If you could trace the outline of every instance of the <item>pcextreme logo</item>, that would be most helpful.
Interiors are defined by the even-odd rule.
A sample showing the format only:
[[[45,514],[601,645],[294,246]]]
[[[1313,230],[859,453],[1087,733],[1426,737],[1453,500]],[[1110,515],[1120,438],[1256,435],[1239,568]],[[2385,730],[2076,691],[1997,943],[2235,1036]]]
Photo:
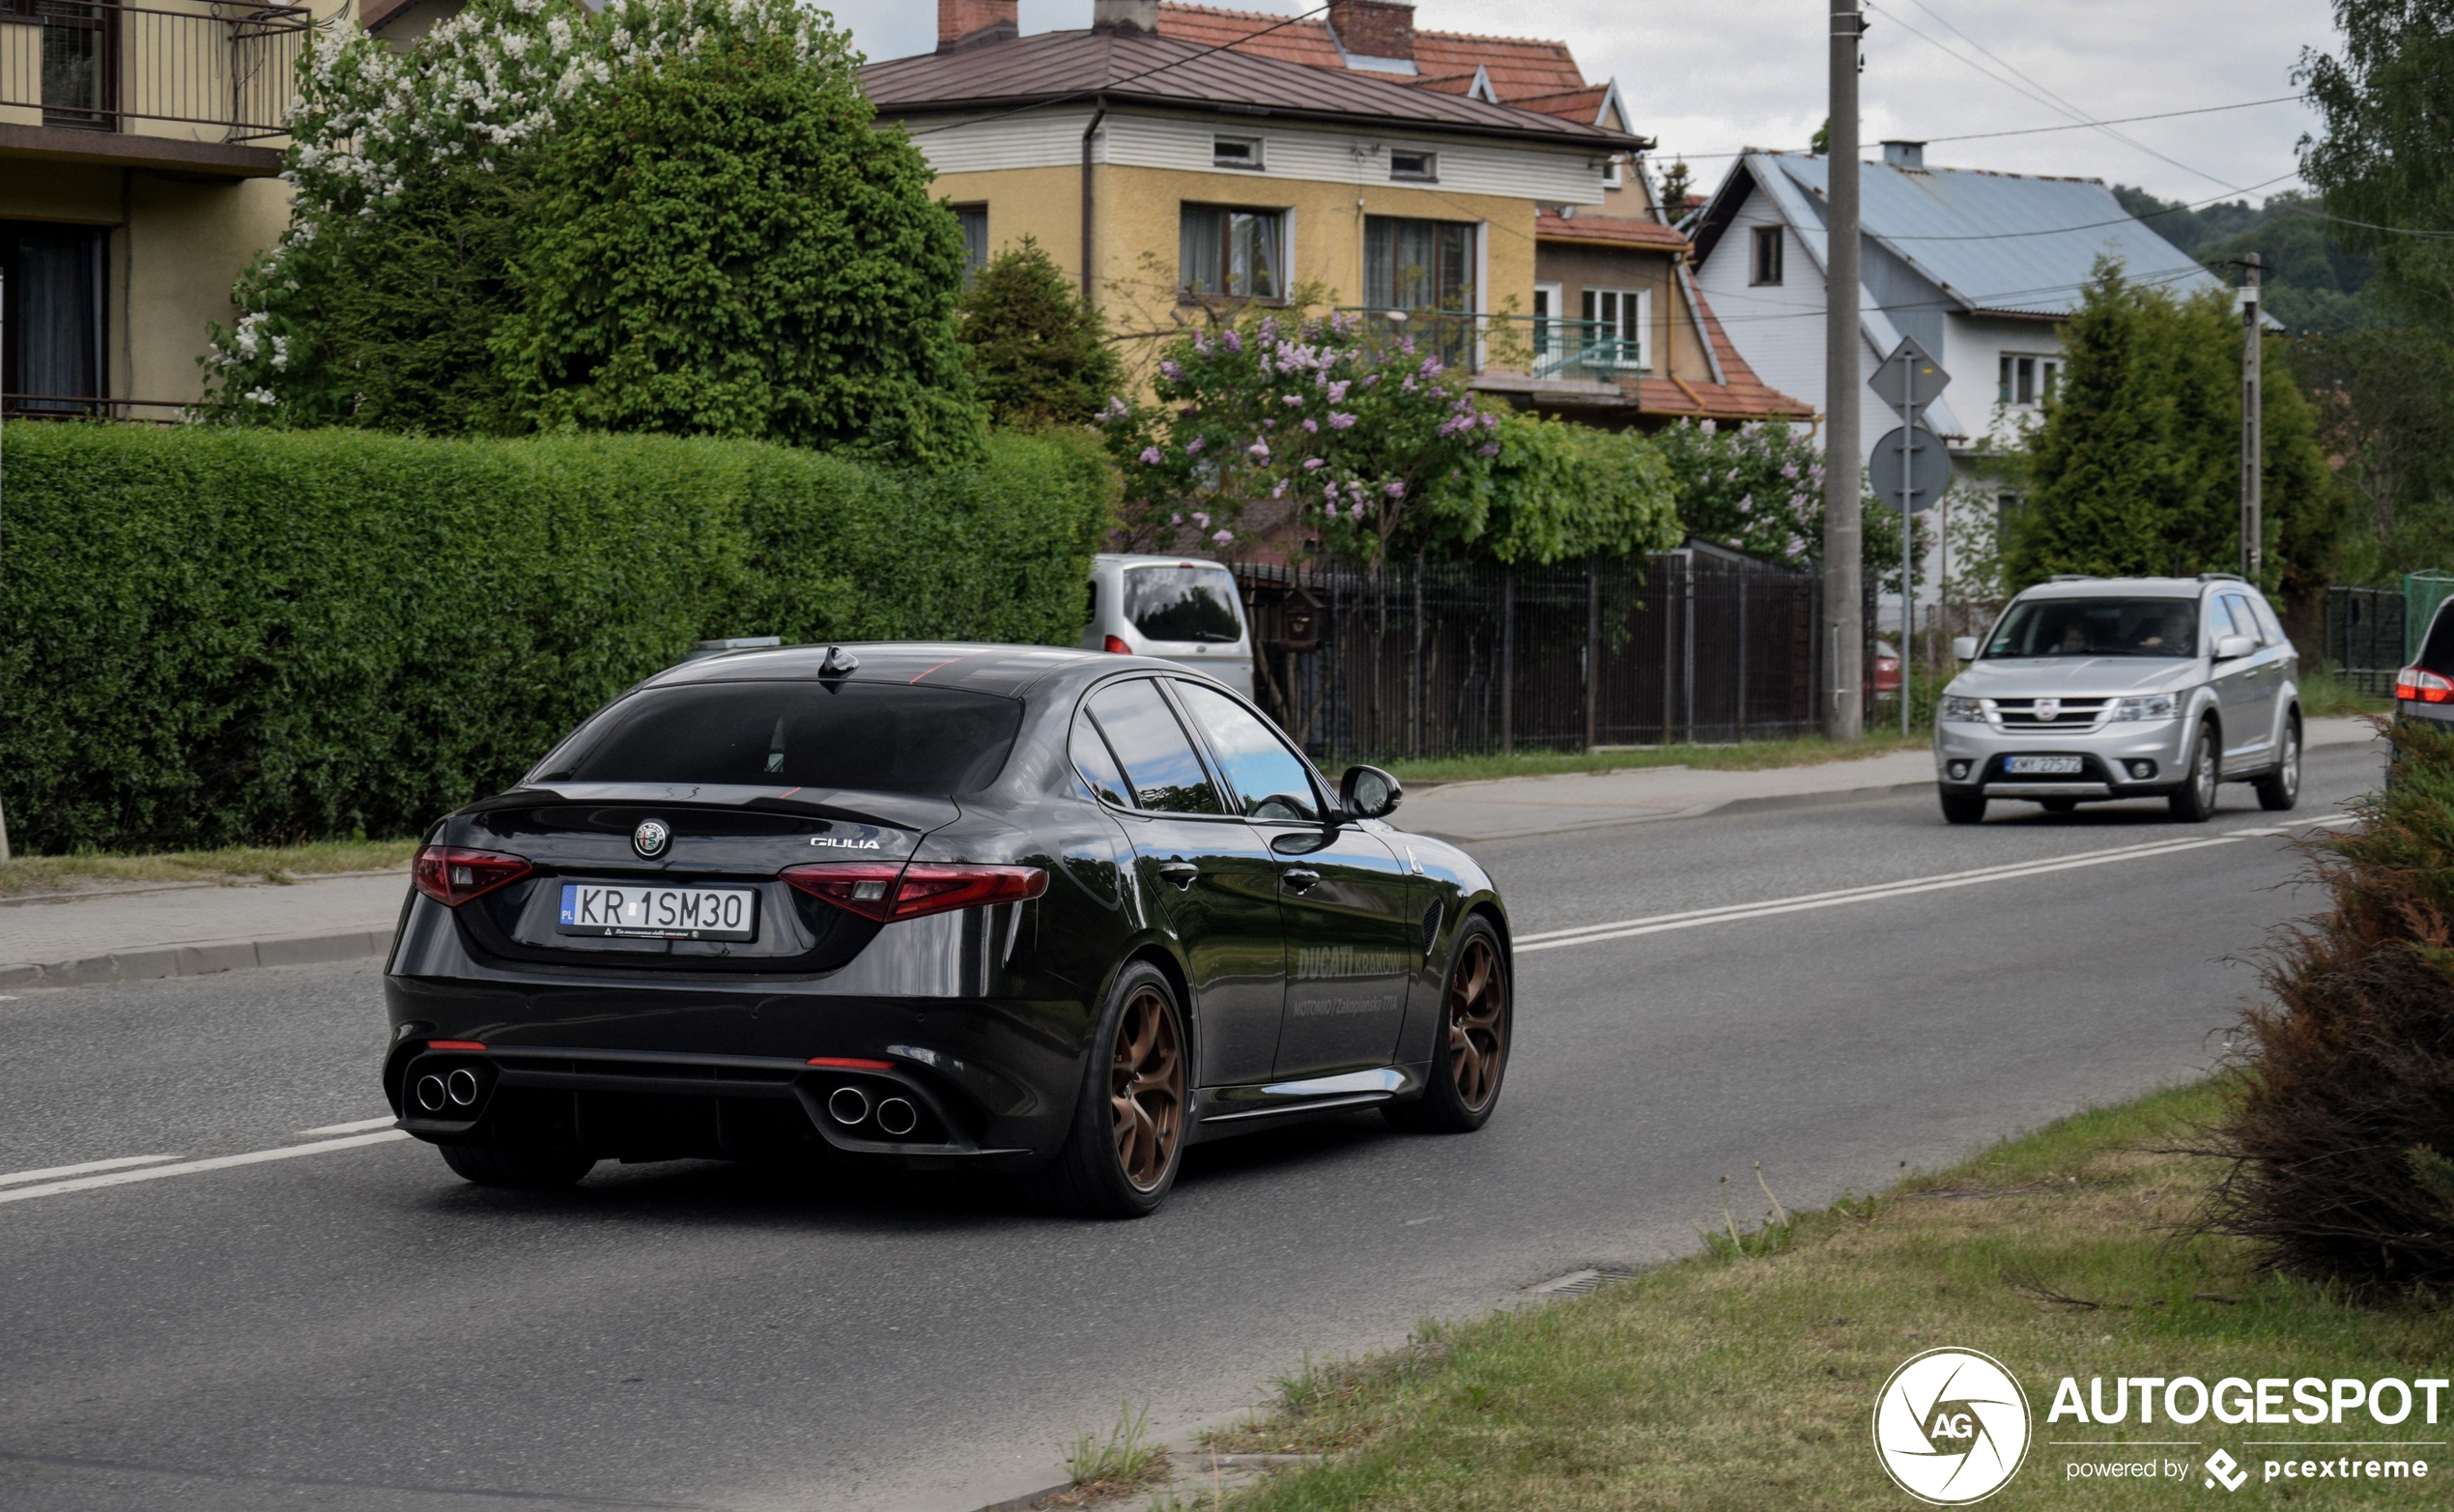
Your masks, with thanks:
[[[2017,1382],[2001,1363],[1978,1352],[1945,1348],[1919,1354],[1898,1368],[1885,1384],[1874,1412],[1872,1430],[1876,1452],[1890,1477],[1910,1496],[1934,1506],[1960,1506],[1983,1500],[2008,1483],[2018,1470],[2030,1444],[2031,1421],[2027,1401]]]

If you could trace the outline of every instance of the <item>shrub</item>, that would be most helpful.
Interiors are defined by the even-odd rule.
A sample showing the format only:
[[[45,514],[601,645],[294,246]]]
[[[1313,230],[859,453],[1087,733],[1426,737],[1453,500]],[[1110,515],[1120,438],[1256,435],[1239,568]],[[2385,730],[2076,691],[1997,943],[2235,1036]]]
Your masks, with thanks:
[[[1495,434],[1501,450],[1491,462],[1486,514],[1441,544],[1453,552],[1462,549],[1508,562],[1548,563],[1576,557],[1657,553],[1675,549],[1683,536],[1670,471],[1654,440],[1634,432],[1612,432],[1513,413],[1503,415]]]
[[[997,424],[1019,428],[1090,423],[1125,385],[1122,364],[1106,337],[1104,321],[1097,307],[1085,301],[1036,240],[1026,236],[1019,244],[1001,252],[980,271],[961,300],[962,336],[980,395]]]
[[[2267,961],[2264,976],[2275,1001],[2245,1013],[2247,1073],[2223,1124],[2224,1152],[2236,1161],[2211,1211],[2212,1227],[2262,1241],[2272,1268],[2371,1293],[2454,1289],[2454,735],[2408,723],[2388,731],[2399,760],[2388,790],[2352,805],[2359,827],[2314,842],[2316,878],[2332,892],[2333,906],[2288,936]]]
[[[63,425],[8,428],[10,590],[0,605],[0,790],[13,833],[27,849],[163,848],[414,832],[453,806],[506,785],[585,713],[708,636],[779,634],[789,640],[930,637],[1061,643],[1079,631],[1087,560],[1110,520],[1110,473],[1089,438],[994,438],[978,467],[923,475],[760,442],[601,436],[450,442],[349,431],[174,430]]]

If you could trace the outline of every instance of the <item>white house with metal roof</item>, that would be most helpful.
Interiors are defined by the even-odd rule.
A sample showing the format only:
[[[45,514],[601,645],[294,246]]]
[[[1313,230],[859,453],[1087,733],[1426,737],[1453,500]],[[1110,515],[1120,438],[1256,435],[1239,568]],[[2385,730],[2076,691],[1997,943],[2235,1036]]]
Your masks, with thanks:
[[[1861,368],[1869,377],[1904,335],[1915,337],[1953,378],[1949,389],[1928,411],[1928,424],[1961,459],[1987,435],[2006,439],[2055,386],[2061,362],[2060,328],[2075,311],[2098,257],[2122,261],[2129,279],[2184,293],[2220,285],[2209,271],[2124,210],[2101,181],[1925,166],[1922,142],[1886,141],[1883,160],[1862,165]],[[1826,157],[1797,154],[1749,151],[1686,224],[1696,249],[1698,281],[1738,350],[1766,384],[1825,410]],[[1861,456],[1898,420],[1870,390],[1862,398]]]

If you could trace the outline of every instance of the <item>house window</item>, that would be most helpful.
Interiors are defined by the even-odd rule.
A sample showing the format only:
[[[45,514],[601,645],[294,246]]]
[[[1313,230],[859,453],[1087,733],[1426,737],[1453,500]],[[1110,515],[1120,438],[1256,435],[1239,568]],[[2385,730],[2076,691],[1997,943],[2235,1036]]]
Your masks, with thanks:
[[[1182,208],[1180,238],[1180,292],[1190,297],[1219,297],[1270,300],[1284,299],[1284,213],[1186,204]]]
[[[1469,224],[1368,215],[1365,228],[1364,304],[1379,311],[1431,310],[1466,313],[1476,306],[1472,251],[1474,228]]]
[[[1625,182],[1625,159],[1618,156],[1614,156],[1608,160],[1604,175],[1604,185],[1610,188],[1618,188],[1623,186]]]
[[[1781,285],[1783,281],[1783,228],[1779,225],[1754,227],[1752,235],[1752,260],[1751,282],[1756,285]]]
[[[1394,181],[1437,182],[1437,155],[1429,152],[1392,151],[1390,155],[1390,178]]]
[[[1583,292],[1584,343],[1587,365],[1603,369],[1641,369],[1649,367],[1650,291],[1588,288]]]
[[[1998,403],[2005,406],[2031,407],[2056,397],[2062,362],[2058,357],[2029,355],[2004,354],[1998,358]]]
[[[988,224],[988,207],[984,204],[952,206],[962,233],[965,248],[966,280],[985,267],[989,256]]]
[[[1555,365],[1559,334],[1555,328],[1563,308],[1561,285],[1555,283],[1537,283],[1533,289],[1531,337],[1536,376],[1546,376]]]
[[[1257,138],[1218,136],[1213,139],[1213,165],[1220,167],[1259,171],[1264,165],[1262,141]]]
[[[0,387],[10,411],[24,414],[82,414],[92,407],[75,401],[103,398],[104,231],[89,227],[0,221],[0,272],[6,276],[5,347],[0,347]]]
[[[120,7],[115,4],[85,4],[72,0],[0,0],[0,22],[20,22],[40,28],[39,41],[20,54],[11,71],[20,86],[35,72],[34,58],[39,54],[41,123],[46,127],[104,130],[117,130],[117,74],[120,63]],[[13,102],[30,105],[34,100],[19,95]]]

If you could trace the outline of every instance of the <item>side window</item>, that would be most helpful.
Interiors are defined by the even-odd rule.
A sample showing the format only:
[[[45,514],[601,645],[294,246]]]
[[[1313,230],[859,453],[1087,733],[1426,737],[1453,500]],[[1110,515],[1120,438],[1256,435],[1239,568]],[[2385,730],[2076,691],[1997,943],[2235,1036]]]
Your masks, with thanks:
[[[2269,644],[2282,644],[2288,639],[2270,606],[2262,595],[2248,599],[2267,640]]]
[[[1244,815],[1259,819],[1318,821],[1319,800],[1306,766],[1266,724],[1253,713],[1217,690],[1187,682],[1176,684],[1178,695],[1207,735]]]
[[[2236,626],[2231,614],[2231,607],[2226,597],[2220,596],[2208,600],[2209,647],[2211,651],[2214,642],[2226,636],[2248,633]]]
[[[1074,767],[1099,798],[1121,809],[1132,807],[1127,786],[1106,743],[1086,711],[1076,716],[1070,741],[1070,751]]]
[[[2227,594],[2224,599],[2237,625],[2243,627],[2241,632],[2264,644],[2269,644],[2281,637],[2269,637],[2255,613],[2249,601],[2244,595]]]
[[[1091,701],[1090,709],[1119,759],[1138,808],[1156,812],[1184,813],[1219,813],[1224,812],[1217,794],[1189,739],[1155,685],[1149,679],[1134,679],[1102,689]]]

